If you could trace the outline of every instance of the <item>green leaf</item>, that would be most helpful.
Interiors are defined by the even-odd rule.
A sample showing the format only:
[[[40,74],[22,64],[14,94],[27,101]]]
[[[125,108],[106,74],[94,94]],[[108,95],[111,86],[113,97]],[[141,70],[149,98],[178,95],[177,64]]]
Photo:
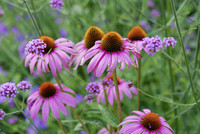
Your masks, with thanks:
[[[110,125],[114,127],[118,127],[119,122],[117,118],[104,106],[100,104],[99,103],[99,108],[103,117],[104,121],[108,123]]]

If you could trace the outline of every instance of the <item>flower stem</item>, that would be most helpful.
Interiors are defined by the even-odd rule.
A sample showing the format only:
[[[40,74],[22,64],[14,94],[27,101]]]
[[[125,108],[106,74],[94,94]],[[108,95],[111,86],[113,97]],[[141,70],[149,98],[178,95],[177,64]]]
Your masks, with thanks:
[[[89,130],[87,128],[83,122],[82,121],[80,117],[76,112],[74,109],[75,108],[70,107],[72,112],[73,112],[76,117],[82,125],[85,130],[86,130],[88,134],[90,134]]]
[[[82,121],[80,117],[75,111],[72,107],[70,107],[72,112],[73,112],[76,117],[82,125],[85,130],[86,130],[88,134],[90,134],[90,133],[85,125]],[[62,89],[61,83],[59,79],[59,78],[54,76],[54,77],[56,81],[59,86],[59,88],[60,88],[62,92],[64,92],[63,87]]]
[[[170,0],[171,9],[172,9],[175,19],[178,33],[179,38],[180,42],[180,43],[182,47],[183,52],[186,65],[188,75],[190,83],[192,90],[193,95],[198,107],[199,109],[200,107],[199,108],[198,98],[196,96],[196,95],[193,85],[191,76],[189,67],[188,60],[186,55],[185,48],[184,46],[182,37],[179,25],[177,16],[175,8],[174,1],[172,0]]]
[[[57,121],[62,130],[63,130],[64,134],[68,134],[67,133],[60,120],[58,118]]]
[[[108,107],[108,96],[104,85],[103,87],[104,91],[105,102],[107,109]]]
[[[23,0],[24,3],[31,18],[35,27],[37,32],[39,36],[42,36],[39,29],[37,24],[36,21],[35,21],[33,16],[32,13],[31,13],[27,3],[26,0]]]
[[[119,120],[121,123],[122,120],[121,107],[120,99],[119,95],[118,82],[117,80],[116,67],[113,72],[113,80],[115,88],[117,98],[118,108],[118,112]]]
[[[140,89],[140,83],[141,69],[141,59],[138,59],[138,67],[137,80],[137,89]],[[138,90],[137,101],[137,110],[141,109],[140,108],[140,93]]]

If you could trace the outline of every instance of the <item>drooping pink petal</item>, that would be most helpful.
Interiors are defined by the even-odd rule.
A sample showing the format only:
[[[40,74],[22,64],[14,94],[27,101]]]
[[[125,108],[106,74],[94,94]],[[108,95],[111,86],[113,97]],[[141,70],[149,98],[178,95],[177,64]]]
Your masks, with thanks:
[[[58,55],[53,52],[52,53],[52,56],[55,62],[55,65],[59,73],[62,71],[62,64],[60,58],[57,56]]]
[[[163,126],[162,125],[159,129],[159,131],[160,131],[164,134],[174,134],[174,132],[173,132],[169,129]]]
[[[58,107],[56,103],[54,98],[52,97],[50,97],[49,100],[50,105],[52,113],[53,113],[56,119],[59,119],[59,112]]]
[[[95,49],[95,50],[88,52],[88,50],[83,61],[84,62],[91,58],[92,57],[100,51],[99,49]]]
[[[75,57],[75,62],[76,64],[74,68],[72,69],[76,70],[78,67],[82,59],[83,61],[84,57],[84,56],[87,50],[83,50],[82,53],[81,51],[77,57]]]
[[[45,98],[42,109],[42,113],[43,121],[46,122],[48,118],[49,114],[49,99],[47,98]]]
[[[32,59],[29,65],[30,67],[30,71],[32,75],[34,72],[34,68],[37,61],[38,57],[36,54]]]
[[[100,61],[98,65],[97,63],[97,67],[95,68],[97,68],[95,74],[96,72],[96,76],[99,77],[100,77],[105,70],[108,64],[108,61],[110,57],[108,56],[110,55],[105,52],[103,55],[101,60],[98,61]]]
[[[59,100],[65,104],[66,104],[72,107],[76,107],[77,103],[77,102],[74,97],[66,93],[59,92],[55,95],[58,99],[59,97]]]
[[[142,127],[137,127],[139,128],[132,128],[125,132],[125,133],[129,134],[127,133],[134,134],[142,134],[142,132],[146,129]]]
[[[25,59],[25,67],[27,67],[29,63],[29,62],[32,58],[32,57],[36,55],[31,53],[27,55]]]
[[[143,119],[139,116],[133,115],[131,115],[127,117],[123,120],[133,120],[131,119],[135,120],[136,119],[140,120]]]
[[[56,78],[57,75],[56,70],[55,63],[52,57],[53,56],[49,54],[48,57],[49,55],[49,65],[52,73]]]
[[[41,70],[42,70],[42,61],[43,63],[42,59],[39,59],[37,65],[37,69],[40,75],[43,76],[44,76],[44,75]]]
[[[45,57],[45,64],[44,62],[45,70],[48,72],[50,72],[48,65],[49,63],[49,56],[48,55],[50,54],[47,54],[43,57]]]
[[[115,68],[117,65],[117,54],[118,53],[114,52],[112,54],[112,63],[108,70],[109,71],[111,71],[112,72]]]
[[[31,108],[30,113],[32,119],[36,119],[35,118],[37,115],[40,109],[40,107],[42,103],[44,98],[40,97],[41,98],[38,98]]]
[[[62,113],[66,115],[67,117],[68,113],[65,106],[58,100],[60,99],[55,96],[55,101],[58,107],[58,109],[60,109]]]
[[[61,58],[62,59],[64,60],[62,61],[69,62],[70,62],[71,59],[70,58],[66,53],[58,49],[55,50],[55,51]]]
[[[39,92],[37,91],[33,93],[28,97],[27,102],[28,102],[35,99],[35,98],[39,97]]]
[[[126,125],[121,128],[119,132],[121,134],[126,134],[126,132],[127,131],[130,129],[134,130],[132,129],[139,129],[137,128],[141,126],[141,124],[139,123],[130,123]],[[133,134],[131,133],[127,133],[128,134]],[[140,134],[140,133],[139,132],[139,134]]]
[[[88,66],[87,71],[88,73],[92,71],[95,67],[98,62],[101,58],[103,56],[104,52],[100,51],[98,54],[93,57]]]
[[[58,47],[58,49],[60,49],[70,54],[75,55],[76,55],[75,51],[71,48],[67,47]]]
[[[112,87],[111,87],[107,89],[108,91],[107,90],[109,104],[112,105],[114,104],[114,97],[112,89]]]

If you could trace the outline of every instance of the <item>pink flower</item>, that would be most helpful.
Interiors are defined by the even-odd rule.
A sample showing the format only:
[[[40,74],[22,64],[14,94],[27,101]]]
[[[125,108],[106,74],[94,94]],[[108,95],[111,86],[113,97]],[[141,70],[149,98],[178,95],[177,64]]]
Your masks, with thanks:
[[[125,118],[119,125],[119,126],[123,126],[121,125],[125,124],[121,129],[119,133],[122,134],[156,134],[156,133],[161,134],[174,134],[174,132],[163,117],[159,117],[158,114],[152,112],[148,109],[143,109],[144,112],[136,111],[131,111],[137,115],[132,115]]]
[[[95,41],[100,40],[101,40],[104,35],[104,32],[99,28],[95,26],[90,26],[92,27],[88,28],[84,36],[84,39],[80,42],[75,45],[75,50],[77,53],[77,55],[75,56],[73,56],[72,61],[75,61],[76,66],[75,64],[74,70],[76,70],[77,69],[79,65],[83,65],[84,63],[85,56],[88,50],[89,49],[95,45]]]
[[[50,82],[44,82],[40,87],[39,91],[37,91],[29,96],[27,102],[28,106],[30,110],[30,114],[32,119],[35,119],[39,111],[42,104],[43,104],[42,109],[42,113],[43,121],[46,122],[48,118],[49,114],[49,105],[51,109],[51,110],[57,120],[59,117],[59,110],[64,114],[67,116],[68,114],[67,109],[66,111],[65,105],[68,105],[72,107],[76,107],[77,103],[76,99],[68,93],[62,92],[61,91],[58,85],[59,84],[53,84]],[[65,87],[62,83],[62,86],[63,90],[71,93],[75,94],[73,90],[69,88]]]
[[[103,128],[96,133],[98,134],[110,134],[109,130],[110,128],[108,124],[107,127],[108,128]],[[112,134],[117,134],[117,131],[113,131],[115,132],[112,132]]]
[[[88,50],[85,56],[84,62],[91,58],[92,58],[88,66],[87,71],[88,73],[92,71],[94,72],[94,76],[95,75],[98,77],[100,77],[105,70],[108,65],[108,67],[107,71],[109,72],[108,75],[109,77],[117,66],[117,63],[120,63],[120,71],[124,70],[125,66],[125,62],[129,67],[130,68],[132,64],[135,67],[137,67],[137,59],[141,57],[139,53],[136,48],[134,49],[132,44],[128,42],[124,42],[126,41],[121,37],[121,35],[116,32],[112,31],[111,31],[107,33],[106,33],[101,40],[102,41],[96,41],[94,46]],[[133,53],[134,57],[134,63],[130,56],[128,52],[129,52]]]
[[[131,92],[135,94],[139,93],[138,92],[136,88],[132,85],[133,86],[129,87],[130,83],[125,81],[126,80],[119,79],[119,77],[117,77],[118,82],[118,86],[119,92],[120,100],[123,100],[123,93],[124,93],[130,98],[132,98],[132,96]],[[100,100],[103,102],[105,101],[104,93],[103,90],[105,90],[107,91],[108,99],[109,104],[112,105],[114,104],[114,100],[118,100],[117,99],[116,93],[115,86],[113,85],[105,89],[103,89],[103,87],[104,86],[100,86],[102,89],[101,88],[101,93],[99,94],[97,98],[97,100],[98,104]],[[113,79],[112,76],[112,74],[109,78],[109,79]]]
[[[57,71],[60,73],[62,70],[62,63],[65,68],[65,69],[69,70],[67,62],[69,63],[71,62],[71,58],[70,57],[67,53],[74,55],[76,54],[74,50],[73,49],[74,45],[72,41],[62,38],[55,40],[50,37],[46,36],[41,36],[40,39],[37,39],[30,41],[29,42],[26,46],[26,53],[28,54],[25,59],[25,67],[30,66],[30,70],[31,74],[34,74],[34,67],[37,67],[37,70],[42,77],[43,75],[42,71],[45,72],[51,72],[55,76],[57,76],[56,70]]]

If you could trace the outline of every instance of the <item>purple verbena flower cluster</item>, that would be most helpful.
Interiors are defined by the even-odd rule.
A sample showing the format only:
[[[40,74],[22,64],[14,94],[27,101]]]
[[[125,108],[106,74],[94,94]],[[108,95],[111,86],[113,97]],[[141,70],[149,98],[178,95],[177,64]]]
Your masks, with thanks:
[[[100,93],[100,87],[99,83],[95,82],[91,82],[87,85],[86,90],[88,93],[93,93],[93,95],[96,95]]]
[[[163,48],[162,42],[161,38],[157,35],[154,37],[150,37],[152,38],[147,37],[143,38],[143,43],[144,47],[148,48],[149,50],[153,52],[153,54],[158,51],[158,50]]]
[[[30,40],[26,46],[25,51],[27,55],[31,53],[36,54],[42,55],[42,52],[43,54],[45,50],[44,50],[47,46],[45,42],[44,44],[44,41],[40,39],[33,39],[31,42]]]
[[[172,46],[173,49],[175,45],[176,46],[177,41],[172,37],[167,37],[165,38],[164,38],[163,42],[165,46],[165,47]]]
[[[0,87],[0,96],[4,97],[8,97],[8,99],[12,100],[13,97],[16,97],[16,94],[20,93],[18,92],[15,84],[16,83],[9,82],[2,84]]]
[[[4,120],[3,119],[5,115],[5,112],[1,109],[0,110],[0,120]]]
[[[30,88],[31,90],[32,86],[29,81],[22,81],[18,83],[17,86],[20,90],[25,90],[27,92]]]
[[[50,6],[55,9],[62,9],[64,4],[62,0],[51,0],[50,3],[51,5]]]
[[[85,96],[84,99],[85,100],[87,100],[86,104],[90,104],[93,100],[93,95],[91,94],[89,94]]]
[[[103,79],[101,83],[105,88],[109,87],[115,84],[113,83],[112,79]]]

